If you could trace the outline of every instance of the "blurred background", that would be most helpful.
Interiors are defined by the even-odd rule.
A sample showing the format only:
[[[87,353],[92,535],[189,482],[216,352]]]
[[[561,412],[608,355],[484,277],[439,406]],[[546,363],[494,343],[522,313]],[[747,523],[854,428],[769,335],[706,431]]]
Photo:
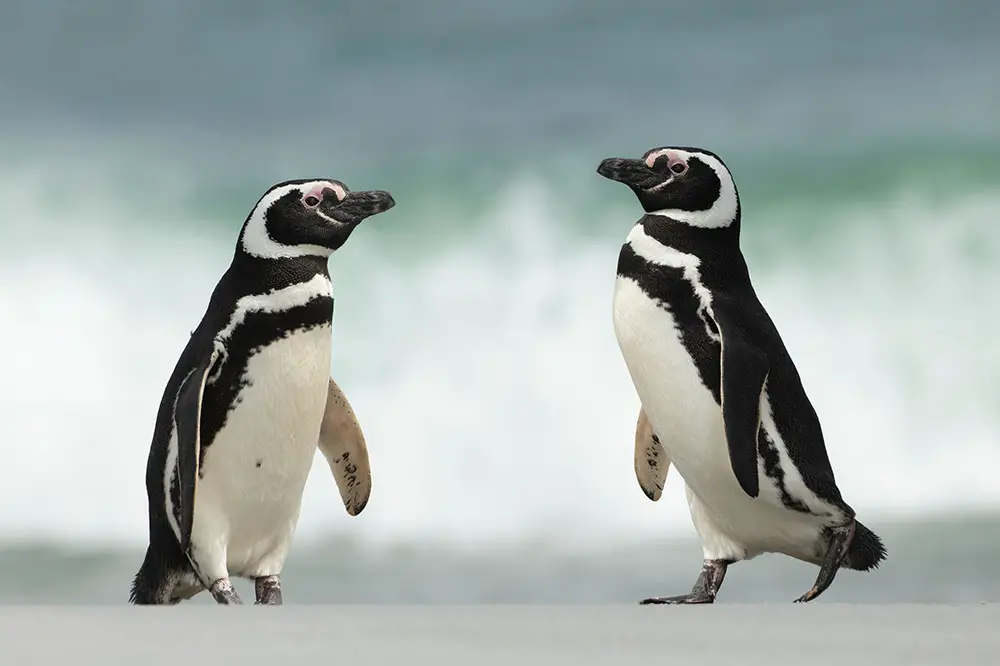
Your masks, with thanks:
[[[286,602],[633,602],[642,597],[690,590],[702,562],[679,476],[672,470],[660,502],[648,502],[632,475],[632,438],[638,402],[613,337],[610,305],[618,248],[641,211],[628,189],[596,175],[599,160],[663,145],[700,145],[722,154],[734,172],[743,202],[743,244],[758,292],[783,334],[823,423],[838,482],[862,520],[886,539],[890,559],[873,575],[845,572],[820,601],[1000,601],[1000,348],[995,340],[1000,282],[1000,4],[849,0],[837,3],[508,0],[242,2],[34,0],[0,6],[0,317],[3,348],[0,489],[0,602],[123,604],[146,544],[145,462],[161,391],[233,250],[240,225],[260,194],[276,181],[301,177],[336,177],[355,189],[387,188],[399,205],[364,224],[330,261],[335,293],[333,374],[351,399],[366,431],[374,473],[373,497],[361,517],[347,517],[325,463],[317,458],[285,576]],[[789,601],[810,587],[817,569],[773,554],[732,568],[719,601]]]

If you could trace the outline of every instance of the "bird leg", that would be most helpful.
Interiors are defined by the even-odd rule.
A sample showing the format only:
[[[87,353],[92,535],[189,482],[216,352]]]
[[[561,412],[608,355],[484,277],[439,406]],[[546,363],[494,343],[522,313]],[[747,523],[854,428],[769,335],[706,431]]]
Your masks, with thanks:
[[[794,601],[797,603],[808,602],[816,598],[828,588],[833,581],[842,563],[846,556],[854,536],[856,524],[853,519],[849,524],[828,529],[829,537],[828,548],[815,583],[809,591]]]
[[[282,605],[282,598],[280,577],[277,575],[269,575],[255,578],[256,605]]]
[[[212,583],[209,591],[218,604],[225,605],[242,605],[243,603],[233,586],[229,578],[221,578]]]
[[[706,559],[700,574],[690,594],[667,597],[653,597],[642,600],[639,605],[660,604],[710,604],[714,602],[717,593],[724,579],[729,564],[733,564],[734,560]]]

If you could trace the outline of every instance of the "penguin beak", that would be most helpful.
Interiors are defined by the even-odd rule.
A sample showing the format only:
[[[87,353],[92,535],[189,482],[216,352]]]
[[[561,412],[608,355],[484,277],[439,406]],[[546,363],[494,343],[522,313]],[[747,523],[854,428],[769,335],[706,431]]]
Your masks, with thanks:
[[[349,192],[344,200],[337,205],[329,212],[330,216],[338,221],[349,224],[357,224],[367,218],[391,209],[395,204],[393,197],[386,191],[377,190],[369,191]]]
[[[602,161],[597,169],[597,173],[606,178],[640,189],[648,189],[660,184],[663,179],[662,175],[650,169],[643,160],[619,158],[609,158]]]

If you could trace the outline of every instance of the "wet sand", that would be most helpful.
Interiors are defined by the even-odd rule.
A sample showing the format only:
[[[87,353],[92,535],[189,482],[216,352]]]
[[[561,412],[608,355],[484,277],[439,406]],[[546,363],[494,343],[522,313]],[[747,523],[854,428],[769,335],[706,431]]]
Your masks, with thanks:
[[[986,665],[1000,664],[1000,604],[967,605],[719,604],[709,607],[559,606],[287,606],[280,608],[179,606],[170,608],[46,607],[0,607],[0,646],[4,663],[121,663],[124,658],[144,666],[211,663],[284,664],[307,663],[406,663],[426,655],[440,660],[434,663],[478,663],[613,664],[619,659],[653,659],[663,663],[815,664],[882,663]]]

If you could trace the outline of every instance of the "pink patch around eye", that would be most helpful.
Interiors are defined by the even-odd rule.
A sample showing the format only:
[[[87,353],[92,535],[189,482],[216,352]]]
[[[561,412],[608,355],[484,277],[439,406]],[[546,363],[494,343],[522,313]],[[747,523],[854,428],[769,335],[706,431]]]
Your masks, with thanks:
[[[648,167],[651,169],[659,158],[666,156],[668,161],[668,168],[675,173],[680,173],[687,169],[687,163],[677,152],[668,150],[648,155],[645,161]],[[678,164],[682,165],[683,169],[677,170],[674,168]]]
[[[311,196],[316,198],[320,201],[322,201],[324,197],[324,186],[315,186],[304,195],[303,199],[307,199]]]

